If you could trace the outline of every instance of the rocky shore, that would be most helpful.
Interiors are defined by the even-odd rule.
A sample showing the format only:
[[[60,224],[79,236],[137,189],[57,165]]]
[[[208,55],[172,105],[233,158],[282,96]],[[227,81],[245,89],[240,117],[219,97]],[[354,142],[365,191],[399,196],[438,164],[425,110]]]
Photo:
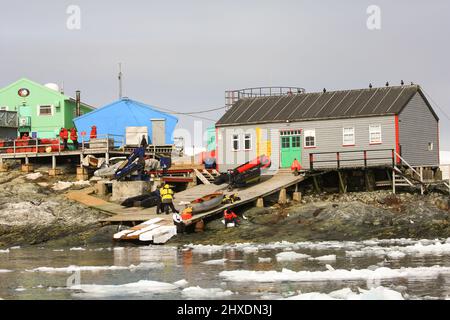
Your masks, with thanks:
[[[100,240],[111,239],[111,234],[100,237],[103,229],[98,220],[106,216],[103,213],[83,206],[66,198],[63,194],[66,190],[86,187],[86,183],[76,183],[73,176],[60,176],[52,178],[45,174],[36,173],[25,175],[17,171],[13,171],[0,174],[0,248],[16,245],[29,245],[58,240],[78,244]]]
[[[178,235],[167,244],[172,245],[191,243],[211,243],[260,242],[320,240],[361,240],[373,238],[450,238],[450,216],[448,195],[433,193],[423,196],[416,194],[405,193],[394,195],[387,191],[339,194],[305,195],[301,202],[292,202],[282,206],[276,204],[263,208],[245,207],[236,212],[240,215],[241,223],[239,227],[226,229],[220,219],[208,221],[203,232]],[[73,175],[50,177],[46,174],[36,173],[25,175],[15,170],[8,173],[0,173],[0,249],[16,245],[33,245],[45,243],[49,245],[80,245],[103,242],[111,243],[112,235],[117,230],[117,226],[103,226],[99,221],[107,215],[67,199],[64,194],[67,190],[84,188],[90,186],[88,182],[77,183]]]
[[[357,241],[375,238],[385,239],[390,238],[450,238],[450,223],[449,196],[436,193],[423,196],[416,194],[405,193],[397,195],[393,195],[386,191],[341,194],[332,194],[312,195],[304,197],[300,203],[292,202],[286,206],[275,205],[265,208],[251,208],[242,212],[241,223],[239,227],[226,229],[219,219],[206,224],[205,232],[192,234],[186,234],[173,240],[171,244],[201,243],[208,244],[215,244],[241,242],[274,242],[284,240],[294,242],[298,241],[349,240]]]

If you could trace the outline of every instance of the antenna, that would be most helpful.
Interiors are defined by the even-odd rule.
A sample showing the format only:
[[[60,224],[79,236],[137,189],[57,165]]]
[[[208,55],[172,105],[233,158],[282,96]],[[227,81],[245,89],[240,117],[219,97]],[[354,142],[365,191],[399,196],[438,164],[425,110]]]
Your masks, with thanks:
[[[122,74],[121,63],[119,63],[119,71],[118,75],[119,85],[119,99],[123,98],[122,97]]]

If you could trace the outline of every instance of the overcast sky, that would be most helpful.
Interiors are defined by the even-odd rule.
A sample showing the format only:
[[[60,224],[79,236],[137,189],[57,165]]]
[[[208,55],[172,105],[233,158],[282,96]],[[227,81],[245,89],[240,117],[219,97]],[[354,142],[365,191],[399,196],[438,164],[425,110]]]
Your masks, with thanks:
[[[441,119],[441,149],[450,150],[450,62],[450,1],[443,0],[425,1],[398,0],[394,1],[365,0],[343,1],[246,1],[220,0],[140,1],[47,0],[19,2],[0,0],[0,88],[22,77],[26,77],[41,83],[55,82],[60,84],[64,81],[65,92],[70,95],[80,88],[84,102],[100,107],[118,98],[117,63],[123,62],[124,95],[143,102],[183,112],[187,112],[224,106],[224,90],[258,86],[302,86],[308,91],[363,88],[371,82],[378,87],[387,81],[396,86],[401,81],[419,83],[446,114],[434,107]],[[381,30],[368,30],[366,23],[369,15],[365,12],[371,4],[381,8]],[[76,4],[81,10],[81,29],[67,29],[67,7]],[[194,118],[182,116],[179,126],[192,130]],[[223,114],[223,110],[202,115],[216,120]],[[205,127],[213,123],[205,120]]]

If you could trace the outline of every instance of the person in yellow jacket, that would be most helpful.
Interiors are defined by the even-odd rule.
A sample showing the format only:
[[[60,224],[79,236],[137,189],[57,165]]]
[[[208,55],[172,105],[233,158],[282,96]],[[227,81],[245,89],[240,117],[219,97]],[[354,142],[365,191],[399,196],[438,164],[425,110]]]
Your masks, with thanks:
[[[169,214],[169,208],[175,213],[179,213],[179,211],[174,207],[173,202],[174,193],[173,191],[168,184],[166,184],[160,189],[160,193],[162,205],[162,211],[166,213],[167,214]]]

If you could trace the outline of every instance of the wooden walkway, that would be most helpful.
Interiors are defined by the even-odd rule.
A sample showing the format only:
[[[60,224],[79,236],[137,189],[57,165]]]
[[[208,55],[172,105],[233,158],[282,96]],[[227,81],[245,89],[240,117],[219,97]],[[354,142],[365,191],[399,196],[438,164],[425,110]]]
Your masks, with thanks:
[[[232,204],[228,204],[200,214],[194,215],[192,219],[185,221],[186,226],[202,219],[220,213],[226,208],[234,208],[278,192],[282,189],[295,185],[303,180],[303,176],[294,176],[289,173],[279,173],[272,176],[264,176],[261,182],[242,189],[235,189],[231,191],[226,190],[227,184],[217,185],[212,184],[204,185],[199,185],[176,194],[174,201],[175,207],[181,211],[185,206],[179,202],[188,202],[208,194],[222,191],[226,194],[230,194],[237,193],[241,200]],[[103,200],[89,194],[93,192],[90,188],[79,191],[74,191],[68,192],[67,197],[93,208],[112,214],[112,216],[103,220],[103,222],[116,223],[138,223],[158,217],[167,221],[167,224],[173,224],[172,219],[172,214],[166,215],[163,214],[157,215],[155,207],[149,208],[140,208],[134,207],[130,208],[126,208],[120,205]]]

